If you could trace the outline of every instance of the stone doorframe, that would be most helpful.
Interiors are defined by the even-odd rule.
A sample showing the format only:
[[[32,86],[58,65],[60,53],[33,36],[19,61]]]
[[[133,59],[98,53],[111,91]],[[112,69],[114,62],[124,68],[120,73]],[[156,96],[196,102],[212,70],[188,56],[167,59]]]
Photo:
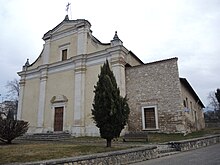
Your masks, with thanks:
[[[53,96],[50,102],[51,102],[52,115],[51,118],[51,131],[54,131],[54,126],[55,110],[56,108],[63,107],[63,132],[65,129],[66,113],[66,108],[68,100],[66,96],[62,95],[55,95],[57,96]]]

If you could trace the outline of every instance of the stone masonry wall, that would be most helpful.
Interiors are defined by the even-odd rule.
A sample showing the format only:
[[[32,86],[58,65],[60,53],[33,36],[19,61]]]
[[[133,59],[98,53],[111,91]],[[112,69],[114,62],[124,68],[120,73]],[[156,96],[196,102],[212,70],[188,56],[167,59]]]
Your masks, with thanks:
[[[155,158],[157,157],[158,153],[157,147],[138,147],[140,148],[135,148],[126,150],[118,151],[103,153],[96,154],[77,157],[67,158],[52,160],[47,160],[43,161],[26,163],[21,163],[24,165],[72,165],[111,165],[109,164],[116,165],[120,165],[133,163],[137,162],[144,161]]]
[[[128,100],[129,105],[131,110],[129,118],[128,127],[128,131],[143,131],[142,122],[142,112],[141,108],[144,106],[156,106],[158,113],[158,121],[159,131],[168,133],[177,132],[185,132],[185,124],[184,126],[185,117],[183,111],[182,112],[183,106],[182,102],[181,91],[177,62],[177,58],[171,58],[173,59],[164,60],[146,64],[134,67],[126,67],[126,89]]]
[[[177,151],[186,151],[196,149],[203,147],[204,147],[215,144],[220,142],[220,135],[218,134],[219,135],[214,135],[203,137],[197,138],[186,140],[177,141],[169,142],[169,144],[172,148],[176,148]]]
[[[187,87],[183,86],[185,85],[181,83],[181,87],[182,99],[185,101],[186,107],[183,107],[186,109],[185,113],[186,119],[186,123],[188,131],[190,132],[203,129],[205,127],[205,123],[204,119],[203,110],[200,104],[198,104],[198,100],[195,99]]]

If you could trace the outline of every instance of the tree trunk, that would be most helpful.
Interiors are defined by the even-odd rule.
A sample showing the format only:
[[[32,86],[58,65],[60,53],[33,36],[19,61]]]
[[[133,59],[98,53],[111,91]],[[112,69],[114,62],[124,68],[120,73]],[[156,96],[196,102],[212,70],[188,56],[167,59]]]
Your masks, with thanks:
[[[106,139],[107,141],[107,147],[111,147],[111,140],[113,139]]]

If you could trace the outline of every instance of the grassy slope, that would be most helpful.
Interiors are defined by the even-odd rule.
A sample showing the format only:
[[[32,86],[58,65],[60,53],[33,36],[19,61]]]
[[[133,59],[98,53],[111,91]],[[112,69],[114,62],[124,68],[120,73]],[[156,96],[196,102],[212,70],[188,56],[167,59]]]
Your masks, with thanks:
[[[114,146],[110,148],[105,147],[105,144],[101,145],[97,144],[69,144],[66,142],[47,142],[49,143],[41,142],[30,142],[28,143],[22,142],[19,143],[10,145],[0,145],[0,164],[2,163],[23,162],[35,161],[53,159],[69,157],[71,157],[96,153],[106,152],[110,151],[121,150],[129,147],[124,146]]]
[[[206,129],[199,131],[191,133],[185,136],[184,136],[181,134],[161,134],[159,133],[149,134],[149,142],[154,143],[161,143],[171,141],[175,141],[189,139],[205,136],[215,134],[220,134],[220,128],[208,128],[210,129]]]

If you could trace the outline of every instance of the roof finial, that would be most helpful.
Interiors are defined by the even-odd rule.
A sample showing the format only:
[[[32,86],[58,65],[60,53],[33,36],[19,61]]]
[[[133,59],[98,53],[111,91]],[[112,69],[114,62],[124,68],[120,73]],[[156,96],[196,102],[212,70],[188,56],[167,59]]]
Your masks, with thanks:
[[[25,64],[25,66],[29,66],[30,64],[29,65],[29,60],[28,58]]]
[[[23,71],[26,71],[28,66],[30,66],[29,61],[29,60],[28,58],[24,66],[23,67]]]
[[[64,21],[68,21],[69,19],[68,15],[66,15],[64,19]]]
[[[72,20],[71,5],[70,7],[71,3],[67,2],[69,3],[66,5],[66,10],[67,14],[65,18],[65,20],[69,20],[68,14],[70,9],[70,16]]]
[[[112,41],[111,39],[111,46],[122,45],[123,45],[123,43],[119,38],[117,34],[117,31],[115,31],[115,35],[114,36]]]
[[[119,39],[118,34],[117,36],[117,31],[115,31],[115,36],[114,34],[113,40],[115,40]]]

